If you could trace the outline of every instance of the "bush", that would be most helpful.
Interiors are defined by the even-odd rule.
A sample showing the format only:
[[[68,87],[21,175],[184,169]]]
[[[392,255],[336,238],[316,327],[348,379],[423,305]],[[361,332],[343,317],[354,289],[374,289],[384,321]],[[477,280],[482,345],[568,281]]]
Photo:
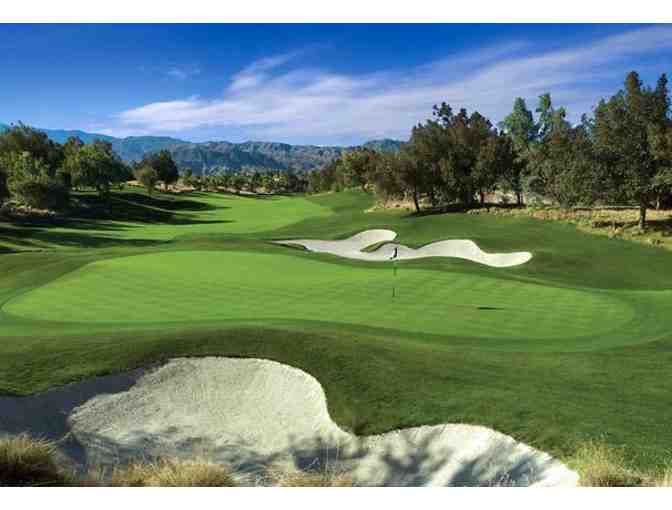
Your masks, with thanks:
[[[72,481],[72,476],[59,470],[58,465],[54,457],[56,447],[50,442],[43,440],[33,439],[26,435],[22,435],[14,437],[0,439],[0,486],[26,486],[49,485],[70,485]]]

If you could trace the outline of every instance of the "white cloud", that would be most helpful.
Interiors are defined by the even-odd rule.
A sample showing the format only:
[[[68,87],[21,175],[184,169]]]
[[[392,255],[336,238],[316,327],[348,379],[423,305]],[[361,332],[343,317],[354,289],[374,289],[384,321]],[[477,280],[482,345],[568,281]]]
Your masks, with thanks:
[[[477,109],[495,121],[500,120],[510,109],[514,98],[520,96],[534,102],[539,94],[550,91],[558,104],[567,105],[573,115],[588,111],[601,95],[612,91],[603,91],[604,81],[621,81],[635,59],[652,51],[672,47],[672,27],[658,26],[631,31],[599,40],[590,45],[540,53],[530,53],[531,44],[516,43],[451,57],[409,70],[350,76],[317,69],[290,67],[298,53],[274,56],[254,62],[232,77],[222,96],[208,99],[197,97],[152,103],[117,114],[118,130],[159,133],[171,133],[215,127],[244,130],[257,138],[271,138],[276,140],[304,138],[329,140],[346,137],[364,139],[384,136],[406,138],[412,126],[428,117],[434,104],[445,101],[457,108]]]

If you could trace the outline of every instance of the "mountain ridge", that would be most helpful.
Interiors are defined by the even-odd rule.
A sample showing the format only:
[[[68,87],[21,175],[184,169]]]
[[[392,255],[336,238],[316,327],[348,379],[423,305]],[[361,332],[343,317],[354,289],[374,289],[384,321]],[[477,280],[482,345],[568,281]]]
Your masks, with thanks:
[[[189,167],[195,174],[208,174],[220,171],[236,171],[244,169],[273,170],[287,170],[292,169],[308,171],[317,169],[340,157],[345,151],[363,147],[382,152],[397,152],[404,142],[391,139],[378,139],[368,141],[358,146],[342,146],[296,145],[279,142],[257,141],[252,140],[238,143],[226,141],[218,141],[194,142],[166,136],[131,136],[123,138],[77,130],[47,129],[37,128],[58,143],[64,143],[70,136],[77,136],[86,144],[98,139],[110,142],[114,151],[125,161],[129,163],[141,160],[145,155],[162,150],[169,150],[181,171]],[[10,126],[0,123],[0,131]]]

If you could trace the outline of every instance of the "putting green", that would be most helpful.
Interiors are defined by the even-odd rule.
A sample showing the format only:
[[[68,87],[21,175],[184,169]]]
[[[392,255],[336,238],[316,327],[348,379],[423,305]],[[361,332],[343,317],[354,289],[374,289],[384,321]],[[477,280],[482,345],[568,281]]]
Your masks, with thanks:
[[[124,322],[191,321],[221,319],[287,319],[328,321],[438,335],[458,335],[475,338],[543,340],[547,338],[593,336],[619,329],[632,320],[635,312],[628,304],[607,293],[589,292],[475,275],[460,274],[405,267],[394,278],[391,267],[351,267],[283,254],[201,251],[181,251],[118,258],[92,263],[10,301],[4,308],[7,313],[33,319],[84,322]]]

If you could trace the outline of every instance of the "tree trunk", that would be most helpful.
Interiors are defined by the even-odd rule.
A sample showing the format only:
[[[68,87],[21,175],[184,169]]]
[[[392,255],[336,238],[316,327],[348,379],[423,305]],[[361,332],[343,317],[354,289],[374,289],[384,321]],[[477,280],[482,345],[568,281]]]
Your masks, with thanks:
[[[645,229],[646,223],[646,214],[647,210],[646,205],[640,205],[639,224],[640,229]]]
[[[485,204],[485,194],[483,192],[479,192],[480,204],[482,208]]]
[[[523,196],[522,192],[516,192],[516,198],[518,207],[519,206],[523,206]]]
[[[418,195],[417,191],[414,191],[413,196],[414,204],[416,212],[417,213],[421,212],[420,211],[420,208],[419,204]]]

